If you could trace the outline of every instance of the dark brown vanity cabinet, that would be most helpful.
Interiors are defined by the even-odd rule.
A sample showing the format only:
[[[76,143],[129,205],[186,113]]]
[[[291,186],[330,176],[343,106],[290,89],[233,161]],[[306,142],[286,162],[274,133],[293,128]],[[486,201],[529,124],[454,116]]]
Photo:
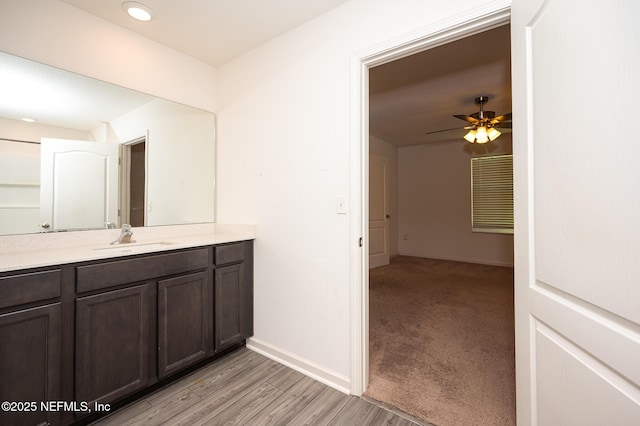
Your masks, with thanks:
[[[58,269],[0,273],[0,401],[58,401],[84,403],[93,408],[95,403],[108,404],[116,403],[205,360],[215,358],[231,348],[242,345],[253,332],[253,241],[244,241],[219,245],[135,255],[59,266]],[[43,411],[15,413],[0,410],[0,425],[36,425],[44,422],[67,425],[76,421],[87,422],[86,411]]]
[[[189,250],[149,255],[77,266],[77,292],[93,293],[76,299],[76,360],[75,389],[77,400],[90,402],[111,403],[148,385],[205,357],[210,340],[209,320],[211,309],[208,300],[210,281],[208,277],[210,248],[200,248]]]
[[[215,317],[214,321],[215,329],[215,350],[218,352],[241,342],[253,334],[253,315],[252,246],[251,242],[223,245],[215,247],[215,264],[214,295]]]
[[[111,402],[142,388],[149,384],[149,351],[151,327],[150,317],[151,305],[149,285],[144,284],[76,299],[76,369],[75,380],[76,400],[85,401],[93,406],[94,402]]]
[[[60,348],[61,328],[61,305],[59,301],[61,285],[60,270],[54,270],[0,277],[0,401],[11,404],[0,410],[0,425],[33,425],[45,423],[58,424],[60,418],[59,413],[41,410],[40,402],[60,400],[61,362]]]
[[[161,378],[189,366],[210,354],[212,342],[212,331],[210,325],[212,307],[210,301],[210,282],[207,271],[204,271],[158,281],[158,376]]]
[[[215,337],[215,347],[216,351],[220,351],[245,339],[243,331],[244,312],[243,299],[243,292],[244,264],[234,265],[216,268],[215,277],[215,320],[214,322],[216,330]]]

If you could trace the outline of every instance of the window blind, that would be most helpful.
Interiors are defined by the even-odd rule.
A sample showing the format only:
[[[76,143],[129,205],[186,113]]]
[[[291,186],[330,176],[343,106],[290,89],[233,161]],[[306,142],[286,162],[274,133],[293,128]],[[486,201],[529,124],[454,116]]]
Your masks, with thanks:
[[[471,158],[472,216],[472,230],[478,232],[513,233],[513,155],[500,155]]]

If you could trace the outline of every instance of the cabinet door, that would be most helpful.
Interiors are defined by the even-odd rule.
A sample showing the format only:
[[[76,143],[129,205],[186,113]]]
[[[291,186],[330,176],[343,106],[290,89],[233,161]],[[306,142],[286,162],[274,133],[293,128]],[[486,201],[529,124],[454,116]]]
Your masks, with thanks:
[[[111,402],[145,386],[149,380],[149,353],[150,303],[149,288],[146,284],[91,296],[78,298],[76,302],[76,400],[87,401],[92,405],[94,401]]]
[[[40,412],[40,401],[55,401],[60,399],[60,302],[49,305],[0,315],[0,401],[27,402],[37,402],[37,410],[16,412],[0,410],[0,425],[34,425],[46,422],[57,425],[59,421],[59,412]]]
[[[244,264],[237,264],[223,267],[216,268],[215,273],[215,350],[219,351],[244,340],[246,336],[244,335],[246,316],[247,316],[245,299],[244,272]]]
[[[211,347],[209,319],[212,306],[208,302],[210,293],[206,271],[164,280],[158,281],[158,374],[160,378],[190,365],[206,356],[207,348]]]

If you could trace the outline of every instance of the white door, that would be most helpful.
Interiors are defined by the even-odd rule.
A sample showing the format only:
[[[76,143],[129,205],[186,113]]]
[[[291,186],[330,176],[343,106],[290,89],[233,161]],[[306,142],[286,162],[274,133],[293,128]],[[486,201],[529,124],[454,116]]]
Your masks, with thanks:
[[[640,219],[640,144],[637,137],[637,112],[640,99],[640,2],[633,0],[611,2],[568,0],[514,0],[512,4],[512,38],[515,210],[517,416],[519,425],[640,425]]]
[[[118,144],[44,138],[41,142],[41,190],[40,195],[41,225],[44,231],[54,231],[78,229],[97,229],[104,228],[106,222],[117,223],[118,169]]]
[[[389,264],[389,196],[388,192],[389,170],[389,162],[388,158],[379,155],[371,154],[369,164],[369,267],[372,268]]]

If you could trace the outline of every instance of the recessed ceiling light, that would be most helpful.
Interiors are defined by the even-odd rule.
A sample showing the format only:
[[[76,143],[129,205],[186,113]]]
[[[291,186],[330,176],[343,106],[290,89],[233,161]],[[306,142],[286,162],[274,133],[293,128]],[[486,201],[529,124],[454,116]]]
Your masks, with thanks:
[[[36,121],[34,118],[25,117],[20,120],[27,122],[32,123]]]
[[[152,20],[155,14],[152,9],[145,5],[137,2],[127,1],[122,4],[123,9],[132,17],[137,20],[145,22]]]

